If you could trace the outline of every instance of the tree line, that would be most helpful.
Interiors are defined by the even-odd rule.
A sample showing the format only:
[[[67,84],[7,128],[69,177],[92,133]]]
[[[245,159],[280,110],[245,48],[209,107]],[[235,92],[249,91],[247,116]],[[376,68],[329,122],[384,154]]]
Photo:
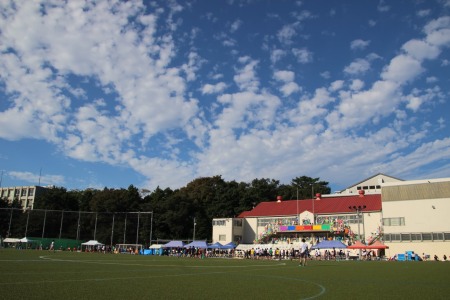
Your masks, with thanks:
[[[282,196],[284,200],[303,199],[311,199],[315,193],[330,194],[328,182],[305,176],[293,178],[290,184],[281,184],[279,180],[265,178],[252,180],[250,183],[225,180],[220,176],[198,178],[179,189],[162,188],[158,187],[152,191],[139,189],[132,185],[125,189],[105,189],[68,190],[63,187],[51,188],[36,196],[33,212],[25,212],[19,209],[15,210],[7,208],[21,208],[18,199],[10,203],[4,199],[0,199],[0,233],[2,237],[8,236],[40,236],[86,240],[95,235],[97,239],[107,244],[120,242],[133,243],[137,239],[142,243],[150,244],[156,240],[191,239],[194,234],[194,217],[195,219],[195,238],[199,240],[210,240],[212,235],[212,219],[235,217],[244,211],[250,210],[262,201],[276,201],[277,196]],[[154,212],[151,214],[139,214],[135,212]]]

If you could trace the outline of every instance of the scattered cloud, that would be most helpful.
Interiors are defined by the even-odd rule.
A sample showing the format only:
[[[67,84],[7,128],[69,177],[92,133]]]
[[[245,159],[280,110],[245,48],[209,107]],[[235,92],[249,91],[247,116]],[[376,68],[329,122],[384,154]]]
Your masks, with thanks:
[[[366,40],[358,39],[357,40],[353,40],[350,45],[350,48],[353,50],[362,50],[366,48],[370,43],[370,40]]]

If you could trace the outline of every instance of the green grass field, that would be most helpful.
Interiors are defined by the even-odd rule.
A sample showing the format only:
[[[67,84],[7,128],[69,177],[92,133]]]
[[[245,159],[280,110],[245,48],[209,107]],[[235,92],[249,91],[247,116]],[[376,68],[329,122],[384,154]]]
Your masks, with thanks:
[[[225,259],[213,258],[202,259],[149,256],[100,254],[94,253],[55,252],[32,250],[0,249],[0,299],[194,299],[373,299],[448,299],[450,294],[450,262],[420,262],[310,261],[308,267],[299,267],[297,261],[276,261]]]

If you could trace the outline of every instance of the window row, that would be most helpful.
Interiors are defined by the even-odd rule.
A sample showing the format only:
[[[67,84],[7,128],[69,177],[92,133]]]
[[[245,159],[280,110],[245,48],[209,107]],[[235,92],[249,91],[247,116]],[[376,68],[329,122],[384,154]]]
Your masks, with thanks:
[[[383,224],[383,226],[405,226],[405,218],[403,217],[396,217],[392,218],[383,218],[382,222]]]
[[[428,241],[450,241],[450,232],[431,232],[433,233],[427,232],[429,233],[398,233],[384,234],[383,238],[387,242],[401,242]]]

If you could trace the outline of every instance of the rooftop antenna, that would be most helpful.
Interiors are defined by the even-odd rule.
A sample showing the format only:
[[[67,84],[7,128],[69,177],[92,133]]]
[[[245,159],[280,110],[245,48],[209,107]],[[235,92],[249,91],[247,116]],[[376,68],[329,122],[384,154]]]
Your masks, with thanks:
[[[40,168],[39,177],[39,181],[38,186],[40,186],[41,180],[42,167]]]

